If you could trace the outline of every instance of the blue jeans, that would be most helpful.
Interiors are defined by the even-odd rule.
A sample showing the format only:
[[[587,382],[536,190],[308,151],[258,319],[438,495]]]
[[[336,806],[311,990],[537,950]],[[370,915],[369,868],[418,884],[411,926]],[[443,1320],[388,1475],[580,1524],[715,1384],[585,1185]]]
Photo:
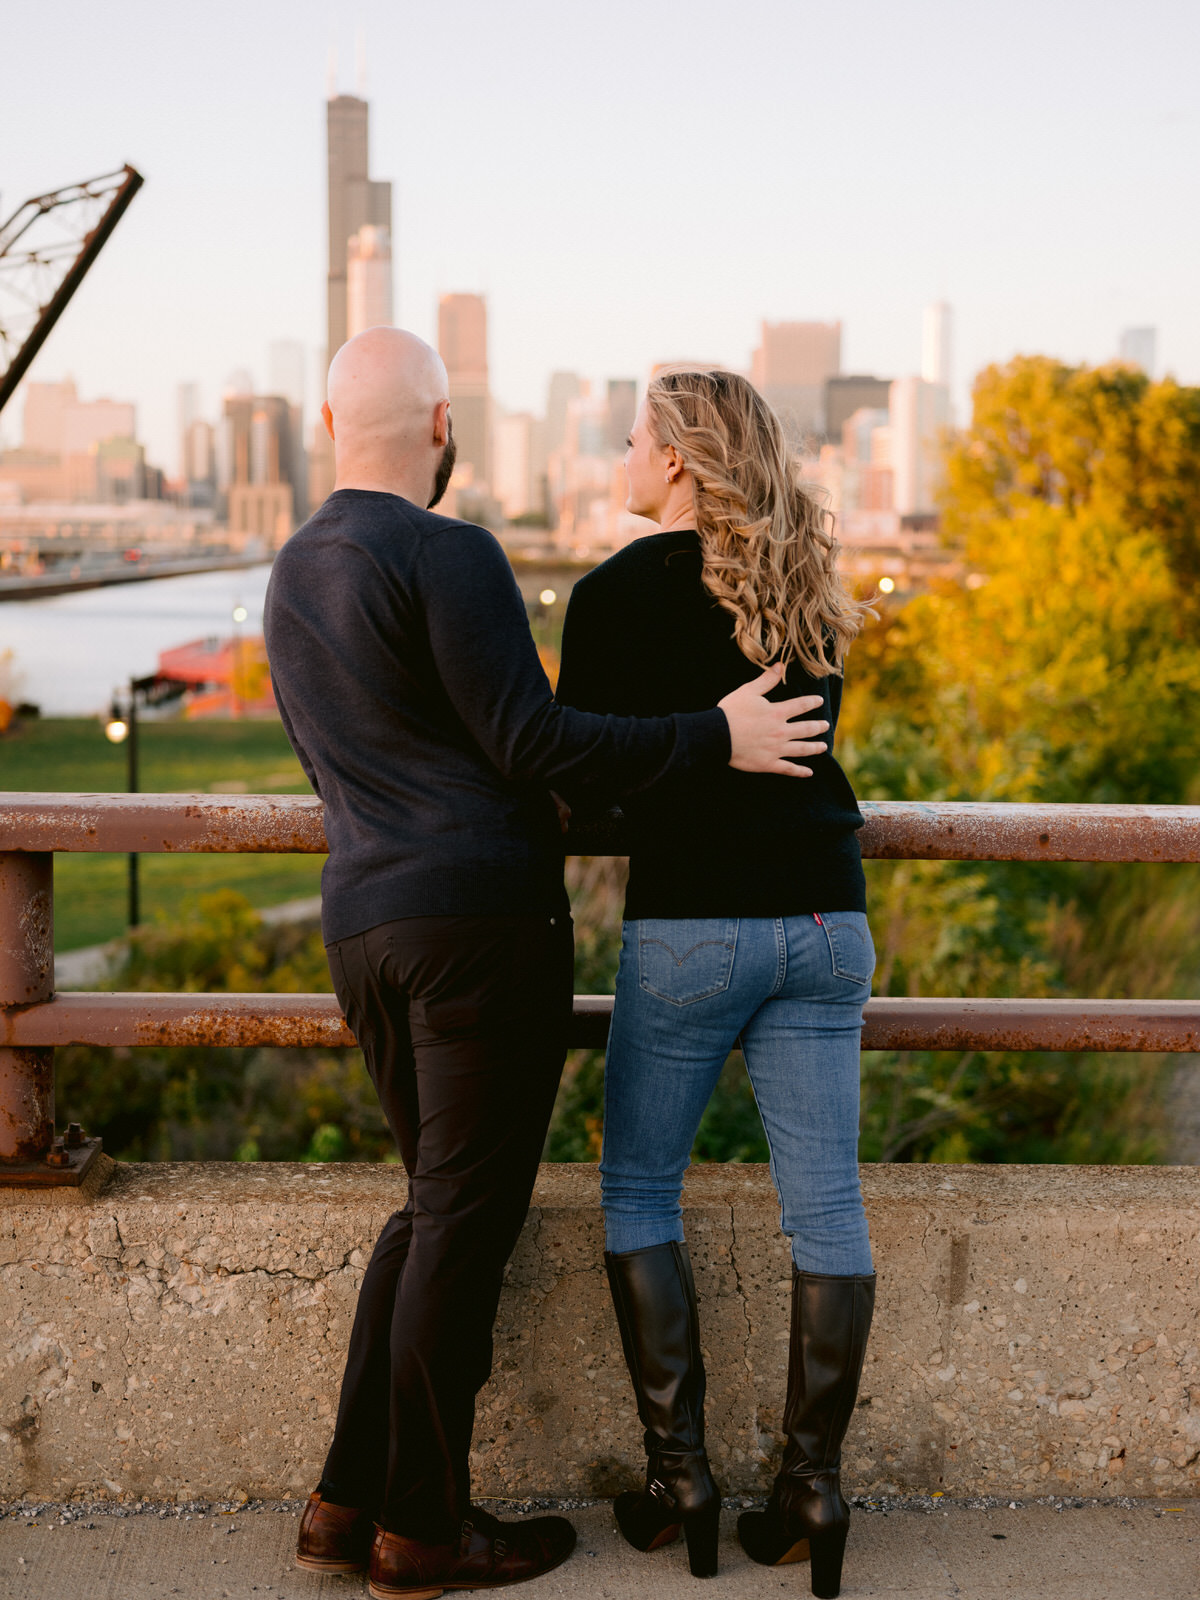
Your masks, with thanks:
[[[768,919],[646,919],[625,923],[605,1075],[605,1119],[601,1170],[608,1250],[618,1253],[683,1239],[681,1187],[699,1122],[729,1053],[740,1042],[766,1133],[772,1177],[781,1202],[781,1228],[791,1239],[793,1260],[800,1270],[830,1274],[869,1274],[873,1269],[858,1172],[859,1053],[863,1006],[869,994],[875,956],[866,917],[857,911]]]

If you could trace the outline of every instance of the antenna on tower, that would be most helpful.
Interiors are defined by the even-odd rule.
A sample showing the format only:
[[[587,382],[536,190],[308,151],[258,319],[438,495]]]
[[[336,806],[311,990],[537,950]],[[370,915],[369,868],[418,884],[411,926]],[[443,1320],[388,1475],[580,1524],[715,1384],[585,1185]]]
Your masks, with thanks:
[[[327,98],[331,100],[337,97],[337,49],[336,42],[330,44],[327,77]]]
[[[365,32],[364,26],[360,25],[356,28],[355,41],[356,65],[356,86],[359,97],[365,99],[367,92],[367,78]]]

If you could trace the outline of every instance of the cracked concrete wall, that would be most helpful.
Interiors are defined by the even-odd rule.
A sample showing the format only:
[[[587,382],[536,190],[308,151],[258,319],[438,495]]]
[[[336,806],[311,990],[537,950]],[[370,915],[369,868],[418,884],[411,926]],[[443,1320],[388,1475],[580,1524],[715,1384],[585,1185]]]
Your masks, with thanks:
[[[377,1231],[405,1194],[397,1167],[293,1165],[116,1165],[108,1161],[80,1191],[0,1191],[0,1496],[273,1497],[302,1494],[316,1482],[331,1429],[356,1289]],[[879,1282],[877,1317],[845,1459],[848,1483],[855,1491],[1191,1495],[1200,1490],[1200,1179],[1196,1168],[864,1167]],[[606,1495],[637,1481],[641,1436],[608,1299],[595,1168],[545,1167],[509,1275],[497,1323],[495,1375],[479,1399],[474,1482],[481,1495]],[[761,1167],[701,1167],[689,1175],[685,1203],[709,1372],[708,1434],[716,1473],[726,1492],[764,1491],[778,1459],[786,1366],[790,1262],[767,1172]]]

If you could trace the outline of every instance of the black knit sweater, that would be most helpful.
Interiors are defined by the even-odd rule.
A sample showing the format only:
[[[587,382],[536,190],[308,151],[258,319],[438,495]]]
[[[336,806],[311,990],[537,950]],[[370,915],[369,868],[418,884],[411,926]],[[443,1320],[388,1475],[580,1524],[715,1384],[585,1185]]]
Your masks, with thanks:
[[[841,676],[813,679],[795,665],[773,699],[821,693],[826,705],[805,718],[829,720],[828,753],[804,760],[814,776],[796,780],[714,767],[673,775],[621,802],[633,838],[626,917],[778,916],[836,910],[865,910],[865,886],[856,831],[864,823],[850,784],[831,753],[843,686]],[[702,584],[699,538],[695,532],[678,531],[640,538],[576,583],[566,616],[557,698],[566,706],[621,715],[658,716],[705,707],[759,674],[733,642],[733,621]]]

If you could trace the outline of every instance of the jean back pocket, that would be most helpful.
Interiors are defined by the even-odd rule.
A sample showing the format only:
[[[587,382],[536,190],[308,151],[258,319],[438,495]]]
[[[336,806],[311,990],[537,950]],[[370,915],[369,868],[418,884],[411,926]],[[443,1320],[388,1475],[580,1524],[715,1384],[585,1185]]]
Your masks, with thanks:
[[[821,913],[820,920],[824,928],[830,951],[833,971],[836,976],[862,984],[870,984],[875,964],[875,952],[866,916],[860,912]]]
[[[638,948],[639,985],[642,990],[679,1007],[720,994],[729,987],[737,939],[737,919],[642,919],[633,925]]]

